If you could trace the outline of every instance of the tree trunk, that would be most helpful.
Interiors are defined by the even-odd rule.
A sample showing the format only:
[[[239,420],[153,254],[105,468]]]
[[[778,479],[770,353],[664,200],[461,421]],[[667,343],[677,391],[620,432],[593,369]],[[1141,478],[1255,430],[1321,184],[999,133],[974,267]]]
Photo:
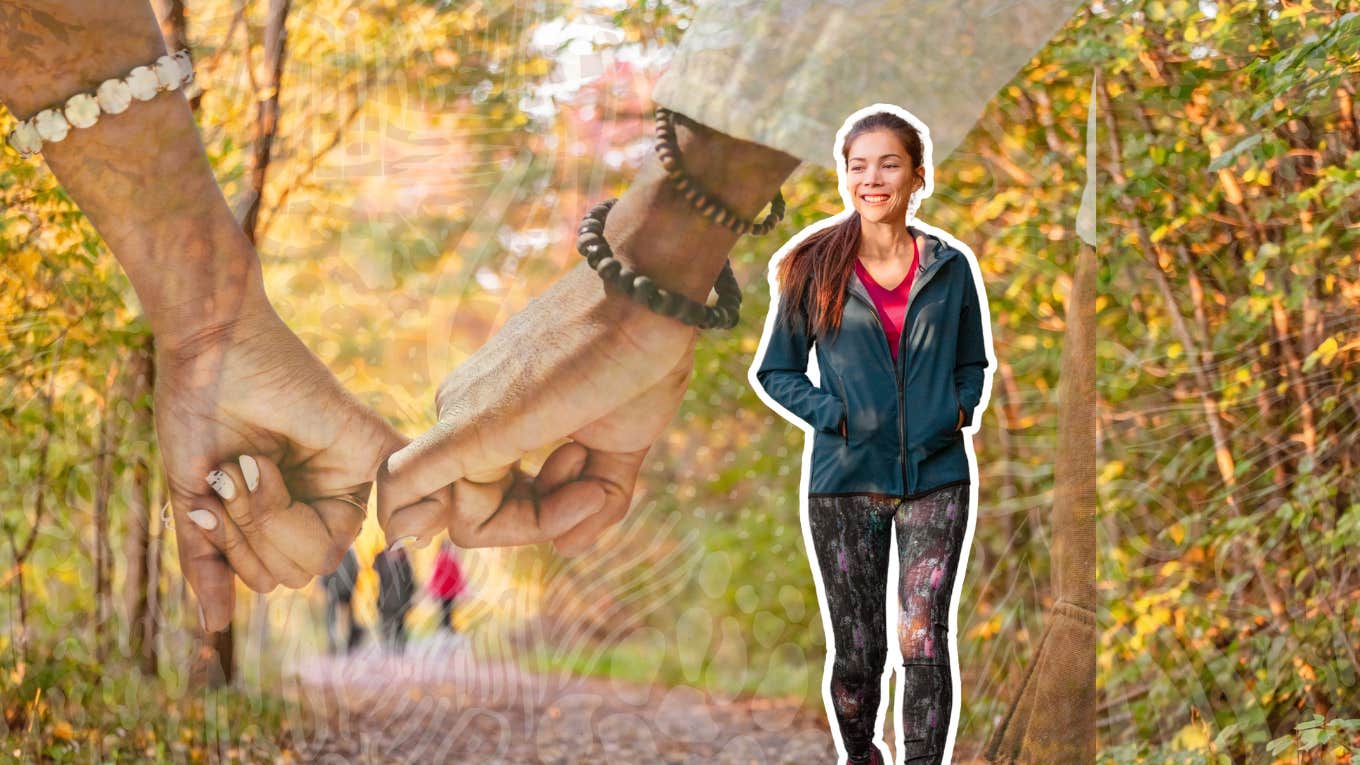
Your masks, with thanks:
[[[183,0],[156,0],[155,11],[159,20],[162,34],[168,49],[172,52],[188,47],[187,24],[187,13]],[[189,101],[192,110],[197,114],[202,92],[196,89]]]
[[[234,673],[233,626],[229,625],[223,632],[205,636],[197,625],[195,616],[193,630],[200,639],[200,647],[190,674],[191,682],[199,686],[213,686],[230,682]],[[163,37],[170,51],[177,50],[188,46],[187,21],[187,10],[183,0],[157,0],[156,9]],[[148,583],[159,588],[159,555],[157,555],[157,575],[148,577]],[[199,98],[195,97],[189,102],[197,118]],[[186,604],[186,611],[196,612],[196,604]],[[154,658],[147,660],[143,666],[154,666]],[[154,635],[147,641],[154,646]],[[149,612],[154,615],[156,608]]]
[[[266,77],[264,91],[268,95],[258,102],[254,130],[247,196],[242,210],[239,215],[243,231],[252,244],[256,243],[264,188],[272,155],[272,145],[278,129],[281,76],[285,65],[287,49],[286,21],[291,7],[290,0],[270,0],[264,39]],[[209,637],[207,644],[222,660],[221,682],[231,683],[234,666],[234,627],[230,626],[225,630]]]
[[[165,535],[166,529],[159,521],[159,510],[156,510],[152,520],[156,531],[150,547],[147,574],[147,609],[144,621],[144,631],[145,649],[142,655],[142,667],[145,674],[156,675],[158,666],[158,650],[157,645],[159,628],[163,614],[162,603],[161,576]],[[167,489],[162,485],[157,495],[160,500],[153,504],[153,508],[166,508],[169,502]]]
[[[24,567],[35,546],[47,506],[47,468],[51,437],[54,429],[54,390],[56,371],[59,355],[54,353],[46,391],[44,395],[45,421],[39,453],[37,470],[33,479],[36,486],[35,511],[32,525],[27,538],[22,544],[18,541],[15,530],[7,530],[7,536],[12,550],[13,562],[12,577],[16,584],[19,616],[17,634],[14,640],[20,660],[27,662],[27,648],[28,640],[27,621],[28,609]]]
[[[131,457],[131,485],[128,494],[129,508],[124,553],[127,567],[124,591],[127,614],[128,643],[130,652],[146,674],[154,675],[156,671],[154,640],[149,636],[151,595],[149,591],[156,581],[151,574],[153,528],[159,522],[157,508],[153,508],[153,494],[151,464],[147,450],[136,449]],[[134,352],[129,371],[128,399],[132,402],[133,412],[128,432],[135,443],[150,443],[153,436],[152,415],[149,402],[154,380],[151,340],[149,336],[140,349]]]
[[[98,445],[93,468],[95,476],[95,491],[93,512],[94,574],[94,607],[95,657],[102,662],[105,656],[106,644],[105,631],[110,615],[110,580],[109,571],[111,564],[108,510],[112,485],[114,445],[117,441],[116,405],[123,386],[117,383],[120,365],[116,362],[109,367],[104,386],[105,396],[98,438]]]
[[[1066,308],[1059,381],[1058,440],[1054,463],[1052,519],[1052,587],[1055,598],[1030,667],[1026,669],[1019,692],[986,744],[984,756],[990,762],[1077,765],[1095,761],[1097,745],[1097,614],[1099,595],[1096,579],[1097,394],[1096,383],[1096,317],[1095,150],[1097,78],[1093,80],[1087,120],[1087,183],[1077,221],[1077,233],[1082,238]],[[1084,234],[1084,221],[1092,223]]]
[[[279,117],[280,84],[287,53],[286,19],[290,9],[290,0],[271,0],[266,23],[264,45],[266,78],[263,91],[267,96],[258,101],[254,129],[248,188],[240,218],[243,230],[253,244],[256,240],[265,183],[272,154],[272,144],[277,134]]]

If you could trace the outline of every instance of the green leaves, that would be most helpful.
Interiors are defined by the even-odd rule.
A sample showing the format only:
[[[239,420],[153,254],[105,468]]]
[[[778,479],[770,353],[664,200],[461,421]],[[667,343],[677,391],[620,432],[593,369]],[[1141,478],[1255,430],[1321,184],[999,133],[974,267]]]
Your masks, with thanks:
[[[1248,137],[1240,141],[1231,148],[1213,158],[1208,167],[1209,172],[1213,172],[1228,166],[1240,155],[1250,150],[1262,142],[1264,135],[1257,134]]]
[[[1313,719],[1296,724],[1293,733],[1273,739],[1267,745],[1267,750],[1270,754],[1278,756],[1306,752],[1321,748],[1327,749],[1329,754],[1336,756],[1360,754],[1360,746],[1355,740],[1360,731],[1360,719],[1347,719],[1343,718],[1327,719],[1322,715],[1314,714]]]

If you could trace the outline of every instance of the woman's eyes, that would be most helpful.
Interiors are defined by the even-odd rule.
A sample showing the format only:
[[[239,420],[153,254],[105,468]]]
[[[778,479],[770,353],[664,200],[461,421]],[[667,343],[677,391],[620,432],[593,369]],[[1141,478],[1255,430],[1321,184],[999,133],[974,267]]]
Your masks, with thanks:
[[[856,173],[864,171],[865,168],[860,166],[854,166],[849,169],[849,172]],[[885,170],[886,169],[896,169],[900,167],[899,165],[895,164],[888,164],[883,166]]]

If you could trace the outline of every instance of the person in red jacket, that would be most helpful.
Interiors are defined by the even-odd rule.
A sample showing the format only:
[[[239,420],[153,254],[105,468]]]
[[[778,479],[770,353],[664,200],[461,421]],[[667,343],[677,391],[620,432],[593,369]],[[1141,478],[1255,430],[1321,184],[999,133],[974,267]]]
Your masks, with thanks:
[[[466,582],[454,553],[454,546],[448,539],[444,539],[437,557],[433,572],[427,586],[431,595],[440,602],[440,627],[456,633],[452,623],[452,615],[455,599],[465,588]]]

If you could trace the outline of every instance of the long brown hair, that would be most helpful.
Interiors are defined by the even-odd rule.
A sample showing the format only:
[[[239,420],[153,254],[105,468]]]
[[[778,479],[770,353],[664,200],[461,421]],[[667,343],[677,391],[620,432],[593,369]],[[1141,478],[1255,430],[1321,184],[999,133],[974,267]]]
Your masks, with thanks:
[[[853,210],[842,222],[813,233],[782,260],[778,269],[781,314],[794,326],[814,337],[839,331],[847,286],[860,245],[861,235],[861,216]],[[923,162],[923,144],[919,133],[911,123],[891,112],[878,112],[861,118],[851,127],[842,144],[842,153],[847,165],[850,149],[855,139],[866,133],[881,130],[891,131],[900,139],[910,155],[913,175]]]

